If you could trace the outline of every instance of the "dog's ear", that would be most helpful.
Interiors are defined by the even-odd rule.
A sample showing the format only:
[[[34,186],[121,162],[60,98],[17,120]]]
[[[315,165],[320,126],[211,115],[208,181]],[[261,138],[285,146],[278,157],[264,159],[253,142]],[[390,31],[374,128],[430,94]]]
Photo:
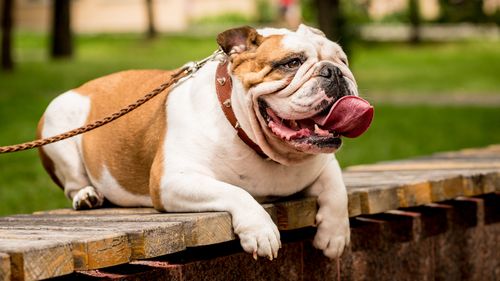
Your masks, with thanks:
[[[263,37],[257,33],[256,29],[249,26],[244,26],[238,28],[230,29],[218,34],[217,38],[217,42],[224,52],[229,55],[231,54],[243,52],[259,46],[262,41]]]

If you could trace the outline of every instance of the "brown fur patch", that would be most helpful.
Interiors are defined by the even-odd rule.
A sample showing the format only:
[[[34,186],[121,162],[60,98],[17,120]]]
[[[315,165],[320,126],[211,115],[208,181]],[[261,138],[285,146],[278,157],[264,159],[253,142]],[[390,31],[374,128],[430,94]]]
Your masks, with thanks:
[[[161,200],[161,178],[163,174],[164,158],[163,153],[163,149],[159,149],[153,161],[150,173],[150,180],[149,184],[150,196],[151,196],[154,208],[160,211],[166,211],[164,206]]]
[[[93,178],[100,178],[103,167],[106,166],[111,174],[125,190],[134,194],[146,195],[150,193],[150,173],[153,163],[164,137],[166,130],[166,115],[165,108],[167,93],[162,93],[134,111],[103,127],[83,135],[82,143],[84,161],[88,171]],[[126,71],[100,78],[85,84],[75,91],[81,94],[91,97],[91,108],[87,122],[94,121],[110,114],[133,102],[169,79],[169,72],[157,70],[146,70],[142,71]]]
[[[61,189],[65,190],[62,184],[55,174],[55,166],[53,162],[44,151],[42,146],[38,150],[39,156],[41,160],[42,164],[42,165],[49,175],[55,184],[56,183]],[[44,121],[44,116],[42,116],[42,117],[39,121],[36,132],[36,138],[39,139],[42,137],[42,133]]]
[[[247,90],[253,86],[261,83],[265,81],[270,81],[281,80],[290,74],[273,70],[273,62],[277,62],[289,56],[290,52],[281,48],[281,42],[283,38],[283,35],[273,35],[268,37],[265,37],[257,49],[244,52],[240,54],[235,54],[231,56],[232,64],[232,72],[240,79]]]

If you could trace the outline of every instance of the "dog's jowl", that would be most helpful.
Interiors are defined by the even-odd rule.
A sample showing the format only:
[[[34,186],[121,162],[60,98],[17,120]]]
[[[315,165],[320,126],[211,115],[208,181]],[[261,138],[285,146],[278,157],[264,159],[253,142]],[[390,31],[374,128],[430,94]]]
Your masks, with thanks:
[[[105,200],[119,206],[151,206],[166,212],[227,211],[231,213],[234,230],[246,252],[271,259],[276,258],[281,244],[279,231],[269,215],[261,206],[258,198],[293,195],[298,192],[318,197],[317,232],[313,244],[329,258],[338,257],[350,240],[346,190],[334,152],[340,148],[343,137],[357,137],[367,129],[373,116],[373,109],[368,102],[358,97],[356,81],[348,66],[347,57],[339,45],[327,39],[320,30],[302,25],[295,31],[268,28],[257,30],[248,26],[229,30],[218,35],[217,42],[223,52],[200,68],[195,75],[180,82],[167,93],[155,98],[136,110],[112,123],[83,135],[46,146],[39,150],[44,167],[72,201],[74,209],[99,208]],[[42,138],[55,135],[104,117],[133,102],[165,81],[171,72],[160,70],[141,70],[120,72],[96,79],[61,95],[51,102],[39,124],[38,133]]]

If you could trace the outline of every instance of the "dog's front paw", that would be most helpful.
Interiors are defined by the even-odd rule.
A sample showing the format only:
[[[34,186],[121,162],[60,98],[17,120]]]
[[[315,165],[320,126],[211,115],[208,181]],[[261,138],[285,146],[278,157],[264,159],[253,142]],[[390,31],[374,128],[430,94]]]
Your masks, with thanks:
[[[239,237],[242,248],[247,252],[252,254],[255,260],[257,256],[266,257],[271,260],[277,257],[279,248],[281,248],[280,234],[277,227],[268,214],[266,213],[256,218],[249,218],[247,217],[242,221],[234,223],[236,233]]]
[[[345,217],[332,218],[324,219],[318,214],[317,219],[318,228],[314,239],[313,244],[317,249],[322,250],[325,256],[331,259],[337,258],[341,256],[343,252],[345,247],[350,243],[350,237],[349,220],[347,216]]]

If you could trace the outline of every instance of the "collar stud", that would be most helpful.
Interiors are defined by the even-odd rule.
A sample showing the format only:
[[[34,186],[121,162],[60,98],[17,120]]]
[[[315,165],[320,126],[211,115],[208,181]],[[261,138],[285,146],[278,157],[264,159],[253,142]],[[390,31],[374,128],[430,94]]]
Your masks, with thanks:
[[[226,78],[224,77],[219,77],[221,78],[217,78],[217,82],[222,86],[224,86],[226,82]]]

